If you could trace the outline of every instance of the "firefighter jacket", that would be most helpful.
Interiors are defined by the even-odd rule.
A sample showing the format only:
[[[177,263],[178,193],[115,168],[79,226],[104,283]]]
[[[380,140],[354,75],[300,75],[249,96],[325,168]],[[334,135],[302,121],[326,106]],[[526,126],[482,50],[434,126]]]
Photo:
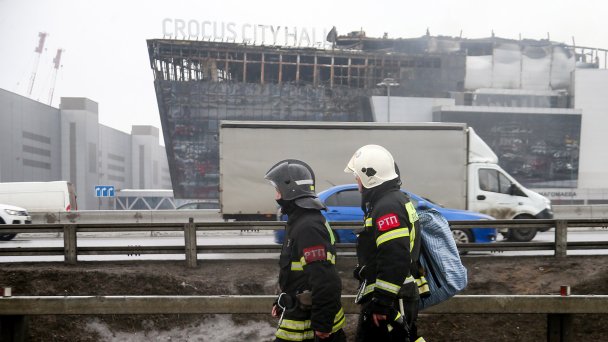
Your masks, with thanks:
[[[344,312],[341,306],[341,281],[335,268],[336,250],[334,244],[335,240],[332,230],[319,210],[298,208],[289,214],[280,260],[279,284],[282,292],[294,303],[293,308],[287,308],[276,335],[279,339],[294,341],[302,341],[314,338],[314,331],[334,333],[342,328],[345,322]],[[313,301],[310,306],[300,303],[296,295],[309,291]]]
[[[416,290],[416,286],[403,286],[411,282],[417,283],[421,277],[418,260],[420,249],[420,231],[417,213],[415,208],[409,197],[400,190],[398,185],[382,184],[373,190],[368,196],[364,225],[358,236],[357,249],[357,254],[359,266],[358,277],[362,283],[360,290],[357,297],[359,303],[373,301],[383,305],[390,306],[399,298],[404,296],[400,289]]]

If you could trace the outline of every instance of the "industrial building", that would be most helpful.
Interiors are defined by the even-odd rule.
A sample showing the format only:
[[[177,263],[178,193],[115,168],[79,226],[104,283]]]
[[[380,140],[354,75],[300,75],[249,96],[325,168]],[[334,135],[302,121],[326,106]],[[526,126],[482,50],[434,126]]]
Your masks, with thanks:
[[[75,185],[78,198],[79,209],[111,209],[114,204],[112,200],[95,198],[95,185],[110,185],[118,189],[172,189],[165,149],[159,143],[159,129],[152,126],[133,126],[130,134],[100,124],[98,117],[98,104],[90,99],[74,97],[62,97],[59,108],[52,107],[8,91],[0,89],[0,141],[0,146],[5,147],[0,150],[0,182],[45,181],[67,180]]]
[[[540,190],[556,201],[583,201],[591,189],[608,189],[608,155],[596,142],[608,126],[608,93],[608,75],[605,49],[574,46],[543,40],[512,40],[495,37],[480,39],[426,36],[408,39],[369,38],[362,31],[332,38],[333,47],[329,49],[256,45],[223,42],[158,39],[147,40],[173,185],[176,198],[216,198],[218,190],[218,121],[226,119],[237,120],[368,121],[408,122],[417,121],[464,122],[473,127],[498,155],[501,166],[526,186]],[[608,195],[599,195],[599,201],[608,199]]]

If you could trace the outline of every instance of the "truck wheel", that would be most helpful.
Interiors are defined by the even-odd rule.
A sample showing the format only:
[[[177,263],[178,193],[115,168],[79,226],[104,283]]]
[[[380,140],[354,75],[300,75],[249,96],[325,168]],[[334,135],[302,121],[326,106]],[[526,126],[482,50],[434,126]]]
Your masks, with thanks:
[[[530,241],[535,237],[537,232],[536,228],[527,228],[525,229],[509,229],[507,240],[513,242],[526,242]],[[530,215],[521,215],[514,218],[516,219],[535,219]]]

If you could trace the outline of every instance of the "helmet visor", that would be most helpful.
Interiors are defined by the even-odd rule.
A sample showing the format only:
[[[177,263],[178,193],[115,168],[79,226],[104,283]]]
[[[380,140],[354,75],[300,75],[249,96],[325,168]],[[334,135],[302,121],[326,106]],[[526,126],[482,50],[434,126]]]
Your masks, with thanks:
[[[268,179],[266,179],[270,185],[272,185],[278,192],[278,188],[279,189],[277,184],[272,180]]]
[[[356,175],[355,167],[354,163],[355,155],[353,155],[347,164],[344,170],[345,173],[352,173]]]

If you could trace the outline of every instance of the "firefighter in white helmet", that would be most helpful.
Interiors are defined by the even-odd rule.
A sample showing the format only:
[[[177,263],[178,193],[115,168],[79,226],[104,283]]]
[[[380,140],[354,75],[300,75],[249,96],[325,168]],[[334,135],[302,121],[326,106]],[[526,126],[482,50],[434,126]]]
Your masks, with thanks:
[[[420,238],[418,217],[414,206],[406,194],[400,191],[401,181],[392,155],[384,147],[377,145],[366,145],[357,150],[348,163],[344,171],[354,174],[362,194],[362,208],[364,212],[364,226],[358,235],[357,248],[358,265],[353,274],[361,282],[355,301],[362,306],[357,329],[356,341],[424,341],[417,333],[415,322],[417,317],[419,296],[418,287],[415,279],[419,277],[419,268]]]

